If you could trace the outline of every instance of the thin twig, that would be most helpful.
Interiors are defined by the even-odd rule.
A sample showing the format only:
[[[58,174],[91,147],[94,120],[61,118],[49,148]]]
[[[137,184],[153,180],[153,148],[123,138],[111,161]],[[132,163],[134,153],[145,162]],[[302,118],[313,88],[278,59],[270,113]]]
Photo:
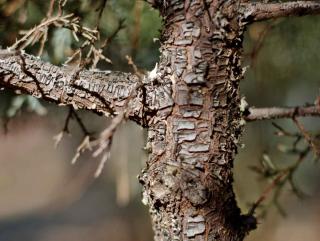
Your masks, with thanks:
[[[32,78],[35,83],[37,87],[37,89],[44,98],[45,94],[40,84],[40,83],[34,74],[27,69],[27,65],[24,57],[21,53],[21,51],[18,56],[19,56],[20,60],[20,64],[22,72],[26,74],[28,77]]]
[[[298,189],[297,189],[295,185],[293,185],[293,176],[296,171],[299,167],[302,162],[304,161],[310,150],[309,146],[307,148],[299,153],[299,156],[296,162],[292,165],[284,169],[280,170],[276,170],[277,173],[270,184],[266,187],[255,203],[254,203],[249,211],[248,215],[254,215],[256,209],[262,205],[271,193],[277,188],[276,192],[274,192],[274,196],[273,199],[274,203],[277,203],[278,201],[279,196],[282,189],[287,182],[288,181],[291,185],[292,189],[296,194]]]
[[[85,136],[90,136],[91,134],[88,130],[84,124],[82,120],[77,113],[73,108],[74,107],[70,107],[72,111],[72,115],[75,117],[76,121],[81,129]]]
[[[316,156],[320,156],[320,148],[315,144],[313,139],[309,133],[308,133],[304,127],[301,122],[300,123],[296,117],[294,117],[293,120],[296,125],[300,131],[303,135],[305,139],[312,149],[314,153]]]
[[[247,113],[245,113],[244,118],[247,122],[248,121],[267,120],[284,118],[303,117],[308,116],[312,116],[319,117],[320,115],[320,107],[315,105],[311,106],[299,107],[281,107],[259,108],[254,108],[252,107],[248,109]]]
[[[267,186],[262,193],[255,203],[254,203],[249,211],[248,215],[254,215],[255,212],[257,208],[261,206],[261,205],[273,191],[276,186],[286,177],[289,171],[290,170],[287,170],[281,173],[274,179],[273,180],[270,185]]]
[[[99,11],[97,19],[96,28],[97,29],[99,29],[100,24],[103,13],[107,3],[107,0],[102,0],[102,4],[101,5],[97,10]]]

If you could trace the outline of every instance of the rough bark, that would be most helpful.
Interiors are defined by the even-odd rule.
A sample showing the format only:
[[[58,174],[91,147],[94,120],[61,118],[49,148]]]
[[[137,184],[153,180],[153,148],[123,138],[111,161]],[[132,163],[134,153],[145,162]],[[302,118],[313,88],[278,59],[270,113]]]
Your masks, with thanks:
[[[144,186],[144,200],[150,207],[156,241],[187,240],[242,240],[247,232],[255,226],[255,218],[241,215],[237,205],[232,186],[233,179],[232,175],[233,159],[237,149],[237,144],[242,128],[240,122],[241,117],[239,91],[239,81],[242,77],[243,71],[241,67],[241,53],[244,27],[241,23],[241,17],[236,10],[236,1],[205,1],[201,0],[185,1],[172,0],[165,3],[153,3],[160,9],[165,21],[162,36],[161,59],[156,77],[157,82],[171,85],[173,96],[173,105],[159,111],[159,115],[150,122],[149,137],[149,145],[151,153],[147,166],[140,179]]]
[[[42,99],[61,105],[71,105],[76,109],[87,109],[107,116],[116,114],[120,112],[125,108],[128,116],[128,118],[147,128],[150,117],[157,115],[157,110],[164,108],[171,104],[171,88],[167,85],[160,84],[154,81],[153,73],[143,76],[139,76],[134,74],[114,71],[89,71],[84,69],[65,67],[58,67],[40,60],[40,59],[19,51],[0,50],[0,87],[5,88],[12,89],[21,93],[29,94]]]
[[[293,107],[281,107],[259,108],[249,108],[244,114],[244,118],[247,122],[248,121],[267,120],[285,118],[303,117],[310,116],[320,116],[320,105],[317,105],[313,106],[309,106],[299,107],[301,106]]]
[[[0,50],[0,75],[1,77],[0,86],[13,89],[16,91],[19,90],[24,93],[56,103],[60,105],[71,105],[76,109],[88,109],[105,115],[114,114],[120,110],[129,96],[134,95],[139,96],[141,90],[135,89],[139,84],[139,77],[135,75],[128,73],[105,71],[92,71],[73,69],[65,67],[59,67],[44,62],[39,59],[19,51]],[[130,114],[132,119],[140,120],[141,116],[142,105],[141,98],[131,98],[135,100],[131,104],[133,108]]]
[[[320,13],[320,1],[289,1],[291,2],[277,3],[263,3],[259,2],[251,3],[245,3],[240,5],[243,7],[243,13],[245,16],[245,18],[251,21],[260,21],[282,17],[295,16],[300,16],[316,14]]]
[[[256,218],[246,215],[241,215],[232,187],[233,178],[232,173],[233,162],[242,128],[242,118],[250,118],[265,119],[265,111],[257,113],[253,111],[248,115],[240,110],[239,82],[243,75],[241,64],[243,33],[246,24],[264,19],[301,14],[318,13],[319,3],[313,1],[288,3],[268,4],[234,0],[146,0],[159,10],[164,20],[164,28],[161,38],[161,56],[158,68],[142,78],[129,73],[111,72],[101,72],[71,69],[51,65],[24,53],[4,51],[0,52],[0,86],[17,90],[63,105],[67,104],[105,114],[115,114],[127,107],[129,118],[148,128],[148,146],[150,157],[140,179],[144,187],[143,200],[150,208],[156,241],[188,240],[199,241],[209,240],[230,241],[242,240],[248,232],[256,226]],[[303,114],[302,109],[283,110],[285,116],[293,114]],[[279,117],[279,112],[274,110],[269,116]],[[306,113],[313,113],[314,109],[308,109]]]

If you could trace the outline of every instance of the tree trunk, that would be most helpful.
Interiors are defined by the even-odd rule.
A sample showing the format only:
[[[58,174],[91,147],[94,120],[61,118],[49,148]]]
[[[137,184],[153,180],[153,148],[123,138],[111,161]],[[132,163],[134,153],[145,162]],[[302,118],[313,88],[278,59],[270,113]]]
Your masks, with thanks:
[[[232,186],[233,179],[232,175],[233,157],[237,150],[237,144],[241,130],[239,84],[243,71],[240,64],[244,28],[239,23],[240,19],[234,10],[237,5],[235,1],[228,1],[222,4],[223,1],[214,1],[195,0],[191,1],[167,1],[166,5],[158,5],[164,18],[164,28],[161,38],[161,58],[156,77],[152,80],[155,85],[166,86],[172,101],[168,100],[150,121],[148,139],[151,153],[146,167],[140,179],[144,187],[143,197],[145,202],[149,204],[156,241],[173,240],[242,240],[247,232],[255,226],[255,221],[252,217],[242,216],[236,202]]]

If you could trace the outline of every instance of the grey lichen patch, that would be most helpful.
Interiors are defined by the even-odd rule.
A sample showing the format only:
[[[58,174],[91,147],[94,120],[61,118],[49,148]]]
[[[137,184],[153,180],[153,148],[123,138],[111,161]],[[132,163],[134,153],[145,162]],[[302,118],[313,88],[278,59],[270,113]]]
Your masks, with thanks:
[[[188,110],[182,109],[181,111],[180,109],[180,113],[181,113],[183,117],[188,118],[192,117],[195,118],[199,118],[202,112],[200,111],[202,110]]]
[[[170,86],[163,86],[165,87],[159,86],[153,94],[152,98],[153,102],[152,101],[151,108],[154,106],[154,109],[162,109],[173,106],[172,91]],[[147,94],[150,95],[151,95],[151,93]]]
[[[187,84],[200,84],[205,83],[205,80],[203,74],[202,74],[203,72],[198,73],[194,72],[191,72],[185,75],[184,79]]]
[[[178,133],[177,137],[178,143],[181,143],[187,141],[192,142],[190,141],[195,141],[197,136],[197,132],[193,131],[192,132],[188,132]]]
[[[183,130],[194,130],[195,128],[195,123],[191,121],[185,120],[177,120],[177,122],[175,126],[174,125],[174,130],[178,131]]]
[[[187,222],[186,227],[187,225],[185,233],[188,238],[192,238],[196,236],[197,235],[203,234],[205,231],[206,230],[205,221],[204,217],[200,215],[193,217],[187,217]]]
[[[160,200],[162,200],[170,194],[170,191],[165,185],[161,184],[156,184],[153,186],[151,186],[151,189],[155,199]]]
[[[190,45],[192,43],[192,39],[184,39],[180,40],[177,40],[173,43],[176,45],[181,46]]]
[[[202,93],[200,91],[196,90],[192,90],[190,94],[189,95],[189,104],[192,105],[198,106],[202,106],[204,102],[204,98]]]
[[[189,152],[192,152],[190,153],[195,152],[193,153],[200,152],[208,152],[210,147],[210,145],[208,144],[194,144],[196,145],[192,145],[188,148]]]
[[[191,179],[192,180],[187,181],[182,187],[184,197],[188,199],[191,203],[193,206],[201,205],[207,202],[208,198],[207,200],[208,193],[207,190],[199,181],[199,179],[196,183],[195,181]],[[192,174],[192,169],[191,172]]]

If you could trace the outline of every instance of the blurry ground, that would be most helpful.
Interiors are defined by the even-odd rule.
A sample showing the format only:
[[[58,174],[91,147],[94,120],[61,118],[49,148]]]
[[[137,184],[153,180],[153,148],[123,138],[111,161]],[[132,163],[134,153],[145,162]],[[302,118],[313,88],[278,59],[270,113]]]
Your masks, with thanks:
[[[140,203],[140,193],[134,190],[139,186],[136,177],[140,169],[143,143],[142,138],[143,133],[131,123],[119,131],[114,147],[115,152],[107,165],[102,177],[96,180],[92,177],[98,163],[89,158],[83,158],[73,167],[70,163],[76,143],[66,140],[58,148],[54,150],[52,137],[60,131],[60,123],[56,119],[49,120],[33,116],[28,118],[19,118],[9,124],[9,132],[6,136],[1,133],[0,158],[0,241],[28,240],[37,241],[63,240],[92,241],[112,240],[117,241],[149,241],[152,234],[146,208]],[[128,161],[128,155],[136,168],[120,170],[124,166],[118,163]],[[125,135],[128,130],[130,135]]]
[[[0,157],[0,241],[20,241],[24,240],[41,241],[67,240],[72,241],[152,241],[152,233],[146,208],[140,202],[140,192],[136,177],[142,164],[143,132],[132,123],[125,125],[117,136],[111,160],[107,165],[102,177],[94,181],[93,174],[97,163],[89,157],[83,157],[74,167],[70,163],[77,140],[69,137],[60,145],[58,149],[54,149],[52,137],[61,129],[60,117],[49,119],[33,116],[26,118],[20,117],[9,124],[9,131],[7,135],[1,134]],[[284,218],[272,207],[269,212],[266,219],[260,220],[259,229],[251,234],[247,240],[280,241],[286,240],[295,241],[307,240],[312,241],[319,241],[320,209],[319,200],[316,196],[302,201],[287,192],[283,200],[283,205],[289,215]],[[243,209],[247,209],[247,202],[251,202],[256,199],[265,183],[256,182],[256,176],[248,171],[245,166],[239,168],[239,163],[246,163],[255,159],[258,154],[243,151],[237,160],[236,171],[236,190]],[[104,124],[100,118],[90,115],[84,118],[85,122],[92,119],[99,125]],[[129,156],[132,163],[125,164],[129,169],[123,171],[123,165],[118,162],[126,162]],[[311,171],[307,168],[306,172],[310,175],[318,170]],[[250,128],[247,135],[251,135],[254,129]],[[318,193],[314,184],[313,194]],[[248,159],[249,155],[255,158]],[[254,149],[254,140],[252,144]]]

